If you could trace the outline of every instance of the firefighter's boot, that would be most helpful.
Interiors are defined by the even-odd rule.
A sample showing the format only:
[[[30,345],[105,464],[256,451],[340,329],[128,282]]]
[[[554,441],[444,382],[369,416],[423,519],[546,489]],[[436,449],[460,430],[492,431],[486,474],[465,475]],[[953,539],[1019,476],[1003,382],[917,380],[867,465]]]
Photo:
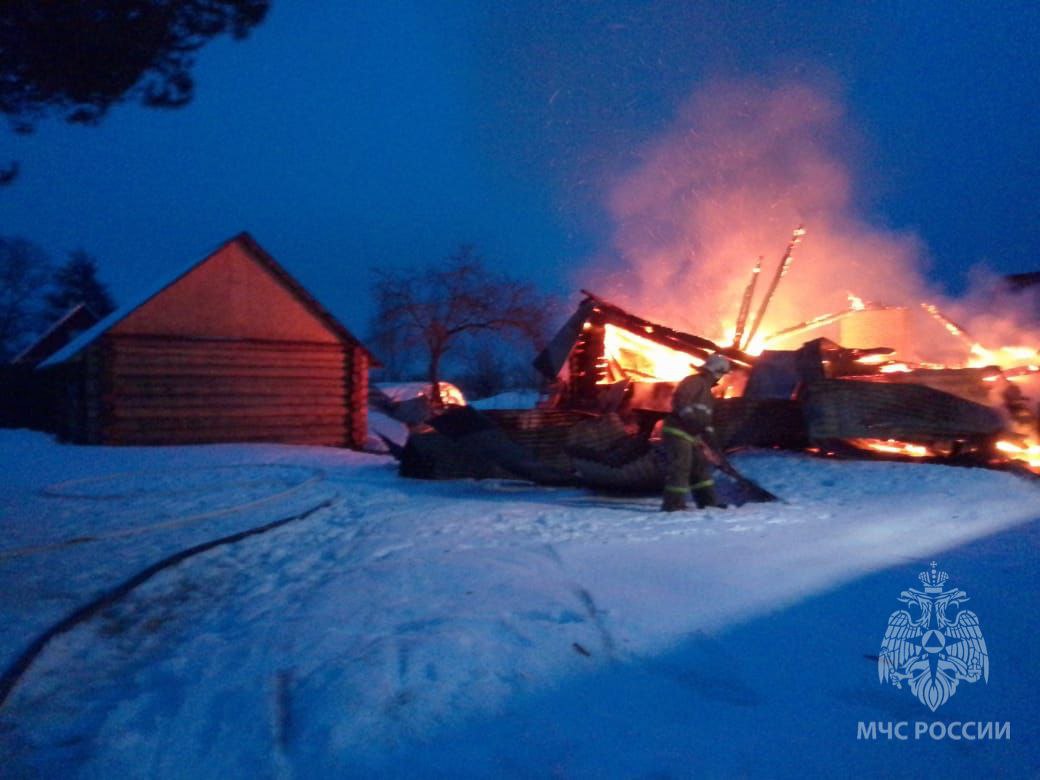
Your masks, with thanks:
[[[687,509],[686,493],[666,489],[664,495],[661,509],[666,512],[679,511]]]

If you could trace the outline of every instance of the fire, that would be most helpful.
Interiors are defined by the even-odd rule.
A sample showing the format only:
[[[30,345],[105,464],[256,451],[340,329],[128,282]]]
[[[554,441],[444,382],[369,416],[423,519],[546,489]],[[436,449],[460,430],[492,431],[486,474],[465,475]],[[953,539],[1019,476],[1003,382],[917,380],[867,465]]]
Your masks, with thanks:
[[[759,356],[768,346],[768,342],[771,337],[767,335],[760,334],[756,334],[751,341],[742,350],[747,354],[753,356]],[[724,326],[722,338],[716,343],[727,344],[735,343],[736,331],[736,326],[732,324],[728,324]]]
[[[767,338],[758,333],[745,348],[746,353],[753,356],[759,356],[766,348],[766,344]]]
[[[911,367],[905,363],[898,362],[896,363],[892,363],[885,365],[880,368],[880,373],[907,373],[912,371]]]
[[[703,359],[671,348],[609,323],[604,326],[604,356],[607,362],[608,373],[603,382],[608,383],[627,378],[641,378],[658,381],[678,381],[691,374],[691,366],[703,365]]]
[[[1002,346],[995,349],[987,349],[977,342],[972,344],[970,351],[971,356],[968,361],[968,367],[977,367],[998,366],[1002,368],[1017,368],[1022,367],[1032,369],[1040,360],[1040,349],[1024,346]]]
[[[889,356],[886,354],[871,354],[858,358],[856,362],[865,365],[879,365],[885,363],[889,360]]]
[[[968,368],[982,368],[990,366],[996,366],[1002,369],[1011,369],[1021,373],[1020,369],[1027,368],[1040,362],[1040,351],[1035,347],[1020,345],[1010,345],[988,348],[970,337],[965,330],[942,313],[933,303],[921,302],[921,307],[947,330],[952,335],[968,346],[969,354],[965,364]]]
[[[848,291],[847,296],[849,303],[849,309],[857,311],[861,311],[866,309],[866,306],[862,298],[859,297]]]
[[[892,455],[918,458],[929,457],[937,454],[926,446],[892,439],[871,439],[861,438],[848,440],[850,444],[861,449],[865,449]]]
[[[1021,461],[1032,470],[1040,473],[1040,442],[1034,439],[1027,439],[1019,444],[1007,439],[997,441],[995,449],[1011,459]]]

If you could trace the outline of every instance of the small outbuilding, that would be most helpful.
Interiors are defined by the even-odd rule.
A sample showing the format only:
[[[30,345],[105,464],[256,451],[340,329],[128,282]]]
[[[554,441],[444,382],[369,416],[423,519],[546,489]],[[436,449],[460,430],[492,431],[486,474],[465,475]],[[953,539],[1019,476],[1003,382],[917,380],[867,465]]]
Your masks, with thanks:
[[[92,444],[151,445],[227,442],[272,442],[359,447],[365,442],[369,368],[376,362],[362,344],[245,232],[133,304],[109,315],[40,365],[47,383],[57,390],[53,426],[62,440]]]
[[[32,343],[5,365],[0,365],[0,428],[25,428],[45,430],[52,426],[54,403],[52,388],[34,369],[40,363],[98,322],[99,318],[83,303],[71,309],[49,327]]]
[[[31,344],[10,361],[14,365],[33,368],[68,344],[79,335],[95,325],[101,319],[85,304],[80,304],[73,307],[49,327]]]

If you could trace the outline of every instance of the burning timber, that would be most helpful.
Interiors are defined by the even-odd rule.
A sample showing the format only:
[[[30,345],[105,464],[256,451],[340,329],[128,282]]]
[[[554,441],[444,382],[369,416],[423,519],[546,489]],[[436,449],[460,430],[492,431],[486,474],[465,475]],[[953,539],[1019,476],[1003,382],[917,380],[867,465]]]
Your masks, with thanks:
[[[1008,439],[1008,416],[1000,411],[994,380],[1003,376],[995,367],[949,369],[912,367],[896,360],[891,346],[847,348],[825,338],[814,339],[793,350],[772,350],[756,355],[648,320],[584,290],[584,299],[534,363],[552,384],[552,394],[538,409],[480,413],[471,409],[452,409],[431,421],[431,429],[411,437],[402,456],[402,475],[429,478],[511,478],[556,485],[567,484],[612,490],[657,491],[663,486],[665,464],[658,437],[659,423],[667,412],[676,383],[715,352],[729,357],[735,369],[720,387],[722,396],[714,408],[718,443],[724,450],[745,447],[781,448],[828,455],[1008,466],[1008,459],[1030,451],[1028,441]],[[832,321],[861,312],[874,313],[894,310],[853,300],[849,311],[800,323],[784,333],[804,332],[824,319]],[[742,487],[731,481],[730,500]],[[758,499],[746,494],[735,501]]]
[[[678,331],[633,314],[583,289],[584,298],[575,312],[535,360],[534,365],[548,380],[556,383],[559,391],[553,402],[554,406],[604,412],[617,404],[616,396],[639,384],[664,386],[641,388],[635,409],[646,403],[648,409],[658,411],[668,406],[674,385],[712,354],[724,354],[738,369],[749,370],[755,359],[739,348],[721,346],[707,338]]]

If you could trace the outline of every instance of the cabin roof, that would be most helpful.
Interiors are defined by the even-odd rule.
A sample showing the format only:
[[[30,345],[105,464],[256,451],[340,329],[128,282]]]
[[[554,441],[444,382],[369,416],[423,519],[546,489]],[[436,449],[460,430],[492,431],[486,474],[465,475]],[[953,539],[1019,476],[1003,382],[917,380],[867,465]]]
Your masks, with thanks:
[[[49,357],[48,350],[59,351],[48,343],[59,339],[61,331],[67,327],[80,327],[83,333],[99,321],[99,317],[84,302],[71,308],[44,331],[29,345],[11,360],[12,363],[32,363]]]
[[[237,245],[275,277],[284,288],[307,308],[343,342],[360,347],[368,356],[373,365],[378,365],[378,360],[334,316],[259,245],[248,232],[242,232],[224,243],[200,260],[180,269],[98,322],[40,364],[40,369],[60,364],[72,358],[143,305],[157,297],[192,271],[208,262],[232,245]]]

